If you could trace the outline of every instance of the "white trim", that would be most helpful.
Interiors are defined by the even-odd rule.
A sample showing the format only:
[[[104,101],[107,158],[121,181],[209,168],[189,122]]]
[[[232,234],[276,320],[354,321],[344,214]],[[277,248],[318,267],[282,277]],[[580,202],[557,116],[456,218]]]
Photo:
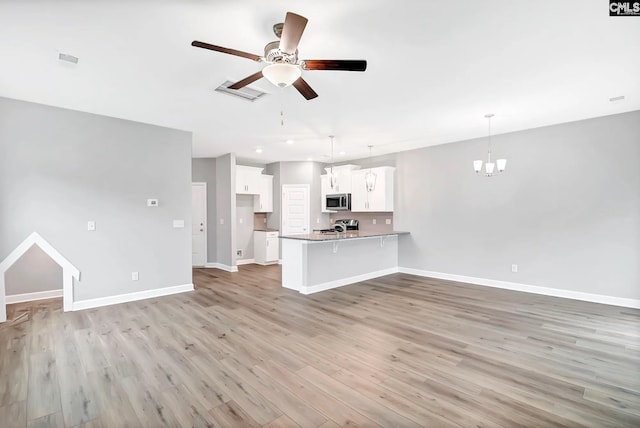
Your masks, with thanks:
[[[10,304],[41,300],[55,298],[63,297],[63,289],[58,289],[56,290],[51,290],[36,292],[20,294],[8,295],[6,297],[6,304]]]
[[[399,267],[398,272],[419,276],[456,281],[478,285],[511,290],[543,295],[611,305],[625,307],[640,309],[640,299],[632,299],[581,292],[563,289],[552,288],[511,282],[459,275],[401,267]]]
[[[306,295],[311,294],[359,282],[368,280],[398,272],[398,267],[394,267],[390,268],[368,273],[340,279],[310,286],[304,286],[300,288],[299,293]],[[283,284],[284,287],[288,288]]]
[[[175,294],[194,290],[193,283],[186,284],[137,292],[86,300],[74,302],[73,309],[75,311],[111,305],[135,301]]]
[[[208,231],[209,233],[208,226],[208,216],[207,207],[208,203],[207,186],[207,182],[192,182],[192,201],[193,199],[193,189],[194,185],[199,186],[204,186],[204,228],[205,232],[204,247],[204,256],[205,264],[208,259]],[[192,261],[192,267],[198,267],[193,264],[193,259]],[[193,217],[192,220],[193,222]]]
[[[5,272],[35,244],[60,266],[62,267],[63,273],[63,310],[68,311],[72,310],[73,302],[73,279],[80,280],[80,271],[57,251],[52,245],[47,242],[44,238],[34,231],[0,263],[0,323],[6,322]]]
[[[240,260],[236,260],[236,265],[242,265],[251,264],[255,264],[255,259],[238,259]]]
[[[219,263],[206,263],[205,268],[214,268],[223,270],[229,272],[238,272],[238,270],[237,266],[231,266]]]

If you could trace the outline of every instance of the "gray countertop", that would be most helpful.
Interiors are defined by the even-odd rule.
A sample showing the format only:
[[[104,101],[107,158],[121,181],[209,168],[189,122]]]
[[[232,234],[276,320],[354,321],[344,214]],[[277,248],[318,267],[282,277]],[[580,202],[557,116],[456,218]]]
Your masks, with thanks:
[[[408,234],[410,232],[401,231],[381,232],[349,231],[345,233],[316,233],[310,234],[288,235],[281,235],[280,238],[285,239],[289,239],[309,241],[319,242],[320,241],[333,241],[351,239],[367,238],[388,236]]]

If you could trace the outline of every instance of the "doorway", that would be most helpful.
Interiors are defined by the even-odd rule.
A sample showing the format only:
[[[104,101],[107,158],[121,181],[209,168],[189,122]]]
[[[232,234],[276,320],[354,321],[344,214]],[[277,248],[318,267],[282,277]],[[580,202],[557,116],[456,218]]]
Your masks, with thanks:
[[[302,184],[298,185],[282,185],[282,205],[281,209],[282,217],[281,231],[282,235],[286,235],[305,234],[310,233],[310,186],[307,184]]]
[[[203,182],[194,182],[192,185],[192,266],[197,267],[204,267],[207,262],[207,184]]]

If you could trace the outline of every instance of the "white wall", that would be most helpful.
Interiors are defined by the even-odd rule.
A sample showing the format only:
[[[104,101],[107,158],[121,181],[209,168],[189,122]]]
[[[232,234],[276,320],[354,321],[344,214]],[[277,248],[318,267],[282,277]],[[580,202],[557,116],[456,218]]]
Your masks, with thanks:
[[[32,103],[0,98],[0,261],[4,258],[35,230],[81,271],[81,279],[74,287],[74,301],[111,296],[191,283],[191,133]],[[159,198],[159,207],[151,208],[146,206],[146,198]],[[185,220],[185,228],[173,229],[173,219]],[[97,231],[87,232],[88,220],[96,221]],[[139,281],[131,281],[132,271],[139,271]]]

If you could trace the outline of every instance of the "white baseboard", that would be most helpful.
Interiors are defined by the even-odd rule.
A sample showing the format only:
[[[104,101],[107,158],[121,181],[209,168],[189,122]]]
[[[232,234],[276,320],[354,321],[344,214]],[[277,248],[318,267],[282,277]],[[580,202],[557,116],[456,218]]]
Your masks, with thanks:
[[[640,299],[632,299],[581,292],[563,289],[559,289],[518,283],[452,274],[408,268],[403,267],[399,267],[398,272],[419,276],[456,281],[478,285],[511,290],[543,295],[584,301],[617,306],[633,308],[640,308]]]
[[[306,287],[303,287],[298,291],[302,294],[307,295],[355,283],[399,272],[397,268],[394,267],[377,271],[341,279],[327,282]],[[292,288],[290,287],[285,287],[286,288]]]
[[[205,268],[214,268],[223,270],[229,272],[238,272],[238,270],[237,266],[231,266],[219,263],[206,263]]]
[[[175,294],[194,290],[194,287],[192,283],[181,285],[149,290],[100,298],[77,301],[73,303],[73,311],[81,310],[98,307],[135,301]]]
[[[63,297],[63,289],[57,290],[50,290],[38,292],[19,294],[11,295],[7,295],[5,299],[6,304],[10,304],[41,300],[55,298]]]
[[[253,264],[255,263],[255,259],[238,259],[240,260],[236,260],[236,265],[238,265]]]

